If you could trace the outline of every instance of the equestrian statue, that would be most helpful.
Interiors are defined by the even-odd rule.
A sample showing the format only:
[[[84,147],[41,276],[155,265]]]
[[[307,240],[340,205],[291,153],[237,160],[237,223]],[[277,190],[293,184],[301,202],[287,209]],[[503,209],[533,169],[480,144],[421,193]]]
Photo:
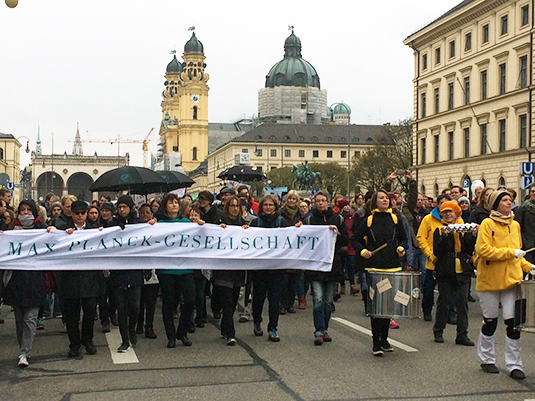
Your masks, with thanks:
[[[309,190],[313,188],[316,178],[321,185],[322,180],[320,172],[312,172],[311,167],[306,160],[301,169],[297,164],[293,166],[291,171],[295,176],[293,183],[294,188],[298,184],[299,190]]]

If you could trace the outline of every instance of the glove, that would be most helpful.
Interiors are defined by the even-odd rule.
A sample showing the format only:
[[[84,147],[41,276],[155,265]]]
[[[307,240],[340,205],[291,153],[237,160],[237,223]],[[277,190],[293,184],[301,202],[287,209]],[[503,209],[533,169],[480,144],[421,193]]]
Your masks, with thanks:
[[[533,265],[532,264],[530,273],[532,276],[534,280],[535,278],[535,265]]]
[[[515,249],[515,258],[521,258],[525,256],[526,254],[526,252],[520,249]]]

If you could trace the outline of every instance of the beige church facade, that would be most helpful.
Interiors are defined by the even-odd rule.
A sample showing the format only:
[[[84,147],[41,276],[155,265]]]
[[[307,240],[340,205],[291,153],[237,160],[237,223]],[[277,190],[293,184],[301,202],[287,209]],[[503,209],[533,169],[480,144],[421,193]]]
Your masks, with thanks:
[[[532,73],[533,69],[531,32],[533,28],[531,4],[528,0],[513,1],[501,0],[465,0],[432,23],[406,38],[403,43],[414,50],[414,162],[421,191],[427,195],[435,196],[442,190],[452,185],[461,185],[480,179],[493,189],[501,185],[518,190],[520,177],[519,164],[531,160],[531,153],[535,150],[532,135]]]

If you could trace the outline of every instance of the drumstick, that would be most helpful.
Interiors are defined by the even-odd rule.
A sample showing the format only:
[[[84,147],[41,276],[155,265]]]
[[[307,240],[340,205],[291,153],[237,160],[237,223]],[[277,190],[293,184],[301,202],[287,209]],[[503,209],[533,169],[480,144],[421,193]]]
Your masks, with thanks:
[[[535,246],[534,248],[531,248],[525,251],[527,253],[531,252],[535,250]]]
[[[384,244],[372,251],[371,250],[372,255],[378,252],[388,246],[388,243],[386,243]]]

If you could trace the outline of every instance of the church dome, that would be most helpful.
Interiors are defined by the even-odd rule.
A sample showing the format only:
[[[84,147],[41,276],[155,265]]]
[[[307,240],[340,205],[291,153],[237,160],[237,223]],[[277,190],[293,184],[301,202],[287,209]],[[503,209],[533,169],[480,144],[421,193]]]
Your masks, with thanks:
[[[195,34],[193,31],[191,39],[185,44],[184,49],[184,53],[203,53],[203,45],[197,38]]]
[[[351,114],[351,109],[347,104],[343,103],[339,103],[334,107],[333,112],[333,114]]]
[[[182,70],[182,65],[177,59],[175,54],[173,57],[173,60],[167,65],[166,72],[169,74],[176,74],[181,72]]]
[[[285,52],[284,58],[273,66],[266,77],[265,87],[291,86],[306,87],[315,87],[320,88],[320,79],[314,67],[307,61],[302,58],[301,51],[301,41],[292,31],[291,35],[286,39],[284,44]]]

